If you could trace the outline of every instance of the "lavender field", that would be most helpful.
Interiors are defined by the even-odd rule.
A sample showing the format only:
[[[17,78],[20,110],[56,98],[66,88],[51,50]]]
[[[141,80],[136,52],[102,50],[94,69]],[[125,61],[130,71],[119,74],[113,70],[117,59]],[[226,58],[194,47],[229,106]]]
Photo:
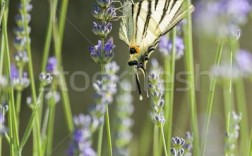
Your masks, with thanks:
[[[46,0],[0,0],[0,156],[185,156],[252,156],[252,102],[252,43],[252,2],[248,0],[147,0],[133,2],[129,0],[118,1],[114,0]]]

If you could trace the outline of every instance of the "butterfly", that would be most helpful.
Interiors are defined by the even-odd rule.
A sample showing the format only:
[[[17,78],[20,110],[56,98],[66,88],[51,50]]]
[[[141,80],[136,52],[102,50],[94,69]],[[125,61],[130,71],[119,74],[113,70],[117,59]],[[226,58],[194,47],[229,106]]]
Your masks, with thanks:
[[[185,0],[143,0],[136,3],[130,1],[126,1],[122,11],[123,15],[121,20],[119,32],[119,38],[128,46],[130,55],[128,63],[129,66],[133,66],[137,69],[142,70],[144,77],[146,73],[146,65],[151,55],[155,50],[159,42],[159,38],[163,35],[170,31],[174,26],[186,16],[188,12],[192,12],[194,8],[193,5],[187,6]],[[136,74],[136,78],[138,89],[140,95],[140,99],[142,98],[139,80],[138,74]]]

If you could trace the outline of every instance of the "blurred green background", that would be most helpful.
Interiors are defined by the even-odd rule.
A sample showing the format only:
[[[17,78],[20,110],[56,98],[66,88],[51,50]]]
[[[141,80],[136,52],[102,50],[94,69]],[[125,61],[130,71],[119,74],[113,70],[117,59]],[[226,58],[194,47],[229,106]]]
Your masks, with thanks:
[[[99,70],[99,66],[90,58],[88,48],[92,45],[97,44],[98,39],[91,31],[94,19],[90,13],[94,1],[88,0],[70,0],[69,5],[63,46],[62,51],[63,56],[64,70],[70,73],[66,77],[68,86],[70,75],[76,71],[86,71],[91,77]],[[32,49],[34,68],[36,72],[37,78],[41,68],[41,61],[49,13],[49,1],[39,0],[32,0],[33,8],[31,13],[32,17],[30,25],[32,29],[31,33]],[[202,37],[199,35],[194,35],[194,54],[196,71],[202,72],[210,69],[213,64],[217,47],[216,41]],[[177,135],[183,137],[186,131],[190,130],[189,123],[189,117],[181,116],[181,113],[189,116],[187,101],[184,91],[175,91],[174,116],[174,136]],[[66,124],[61,103],[59,103],[56,110],[54,139],[54,145],[53,156],[58,156],[65,155],[69,142],[69,135],[67,131]],[[133,130],[134,136],[131,146],[137,145],[140,137],[145,126],[144,123],[152,124],[149,117],[150,105],[149,100],[144,99],[143,101],[138,101],[138,92],[134,90],[135,97],[134,101],[135,111],[133,117],[135,122]],[[85,92],[79,92],[69,88],[70,99],[73,114],[86,113],[88,108],[94,101],[93,99],[94,91],[91,83]],[[214,109],[212,119],[214,119],[211,125],[214,126],[210,131],[210,135],[217,134],[212,141],[217,143],[216,147],[221,148],[224,144],[218,136],[223,134],[223,126],[224,128],[223,117],[224,119],[220,87],[218,87],[217,96],[220,98],[215,98]],[[209,78],[203,75],[198,77],[197,82],[197,100],[199,116],[199,127],[202,128],[204,119],[205,105],[206,106],[209,87]],[[114,60],[120,65],[120,73],[126,70],[132,70],[127,67],[128,57],[128,49],[123,42],[119,41],[118,36],[119,22],[114,22],[112,33],[109,35],[113,36],[116,47]],[[252,51],[252,21],[250,17],[249,22],[242,29],[242,34],[240,44],[242,48]],[[12,0],[10,2],[9,30],[10,42],[12,42],[14,35],[12,30],[15,25],[14,17],[17,12],[17,6],[20,1]],[[26,104],[25,98],[23,98],[21,116],[21,134],[23,134],[28,118],[32,113]],[[249,120],[251,117],[251,104],[252,98],[250,95],[252,91],[251,82],[247,82],[246,88],[249,116]],[[184,71],[184,60],[182,58],[176,62],[176,72]],[[31,137],[23,152],[23,155],[31,155],[32,140]],[[84,77],[76,77],[76,85],[81,87],[85,85]],[[151,56],[158,59],[162,63],[162,57],[156,52]],[[185,86],[185,84],[176,82],[175,88],[180,88]],[[30,95],[29,89],[28,88],[23,97],[26,97]],[[14,53],[15,49],[11,46],[11,52]],[[111,105],[109,110],[113,111],[113,105]],[[7,145],[3,150],[8,150]],[[50,53],[53,54],[53,47]],[[149,134],[152,135],[152,128]],[[113,120],[113,114],[110,119]],[[136,83],[132,79],[132,83]]]

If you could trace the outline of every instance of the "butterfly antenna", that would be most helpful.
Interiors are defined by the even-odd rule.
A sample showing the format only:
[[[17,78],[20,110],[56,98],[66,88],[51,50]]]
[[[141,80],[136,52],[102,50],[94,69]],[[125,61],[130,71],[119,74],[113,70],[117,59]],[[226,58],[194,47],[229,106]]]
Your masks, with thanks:
[[[135,76],[136,77],[136,81],[138,89],[139,95],[139,100],[143,100],[141,89],[139,78],[139,76],[137,72]]]

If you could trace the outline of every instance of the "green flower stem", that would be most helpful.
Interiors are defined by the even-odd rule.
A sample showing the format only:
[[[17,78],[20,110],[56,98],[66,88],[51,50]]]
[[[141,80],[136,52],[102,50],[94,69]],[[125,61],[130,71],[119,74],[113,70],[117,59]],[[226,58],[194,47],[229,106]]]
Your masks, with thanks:
[[[1,37],[1,45],[0,60],[0,75],[4,74],[3,73],[4,56],[4,47],[5,49],[4,44],[4,34],[2,30]],[[0,1],[1,5],[0,18],[0,26],[1,26],[4,14],[5,8],[5,1],[3,0]]]
[[[59,75],[59,79],[60,89],[62,97],[63,103],[63,107],[67,123],[68,129],[71,133],[72,132],[74,128],[72,114],[70,105],[70,101],[68,93],[68,91],[65,78],[62,72],[64,71],[62,67],[62,45],[64,29],[65,25],[66,15],[68,5],[68,1],[67,0],[63,0],[60,12],[60,17],[59,26],[57,25],[56,16],[57,15],[52,16],[54,17],[52,23],[53,21],[53,34],[55,45],[55,55],[58,62],[58,68],[60,72]],[[55,5],[51,7],[56,7]]]
[[[9,51],[7,52],[8,42],[8,38],[6,41],[7,33],[7,22],[8,12],[8,8],[6,8],[6,10],[4,14],[3,20],[2,31],[3,32],[2,35],[2,43],[3,43],[2,47],[4,50],[2,51],[7,53],[5,54],[4,53],[4,60],[8,60],[3,62],[5,63],[4,64],[6,68],[6,75],[10,75],[10,68],[9,63],[10,65],[10,59],[9,61],[8,57],[9,56],[5,56],[7,54],[8,55]],[[12,141],[13,139],[13,131],[12,120],[13,122],[12,118],[12,115],[9,111],[8,114],[8,122],[9,134]],[[13,156],[14,156],[14,143],[13,141],[8,143],[10,143],[10,155]]]
[[[2,156],[2,136],[0,136],[0,156]]]
[[[56,7],[50,7],[50,15],[48,21],[47,30],[45,42],[43,51],[43,55],[42,64],[41,71],[44,72],[46,71],[46,67],[50,51],[50,49],[52,38],[52,27],[53,15],[54,15],[56,11]]]
[[[228,127],[226,131],[226,132],[230,132],[229,125],[230,127],[230,113],[231,115],[230,111],[227,116],[226,123],[227,126],[225,127]],[[224,150],[225,156],[230,156],[230,150],[228,148],[224,148]],[[225,141],[225,143],[226,143],[226,142]]]
[[[2,156],[2,136],[4,135],[0,135],[0,156]],[[4,117],[5,117],[5,111],[6,110],[2,109],[2,112],[1,112]],[[0,125],[0,128],[3,128],[3,125]],[[5,134],[7,134],[6,132]]]
[[[28,124],[26,128],[22,139],[20,145],[19,149],[21,152],[26,143],[29,137],[32,130],[33,130],[34,126],[33,126],[36,119],[37,113],[39,108],[41,104],[41,100],[43,97],[44,88],[41,88],[40,90],[39,97],[38,97],[36,102],[33,108],[33,110],[30,118],[28,122]]]
[[[106,122],[107,139],[109,151],[109,156],[112,156],[113,155],[113,151],[111,138],[110,125],[109,113],[108,104],[106,104],[106,112],[104,117]],[[98,153],[101,154],[100,151],[101,153],[102,144],[103,132],[102,132],[104,128],[103,129],[104,124],[103,123],[99,129],[98,144],[97,143],[98,147],[97,145],[98,150],[96,150],[100,152]],[[101,48],[102,50],[101,55],[102,53],[102,58],[103,58],[105,54],[104,55],[104,50],[105,38],[102,37],[101,39],[102,45],[101,43],[102,48]],[[103,63],[100,64],[101,71],[101,74],[104,74],[105,72],[105,63],[104,65],[103,60],[99,60]]]
[[[20,115],[21,105],[22,95],[22,91],[18,90],[16,93],[16,108],[17,122],[17,126],[19,130],[19,124],[20,126],[19,121]]]
[[[17,123],[17,127],[19,130],[19,124],[20,112],[21,108],[22,94],[22,90],[17,90],[16,95],[16,109]],[[19,78],[22,78],[23,76],[23,66],[19,67]]]
[[[11,141],[9,136],[6,132],[5,135],[5,137],[8,144],[10,144]]]
[[[50,156],[52,155],[53,139],[54,122],[55,120],[55,108],[56,104],[54,99],[51,99],[47,102],[49,102],[49,119],[50,119],[48,123],[48,132],[47,137],[46,152],[46,156]]]
[[[159,156],[159,130],[158,126],[154,124],[154,128],[153,141],[153,156]]]
[[[2,30],[1,37],[1,45],[0,60],[0,75],[4,74],[3,73],[3,69],[5,54],[4,52],[5,48],[5,44],[4,46],[5,43],[4,38],[4,34]]]
[[[60,43],[63,43],[63,39],[65,27],[65,23],[67,18],[66,14],[67,16],[67,12],[69,0],[62,0],[60,11],[59,24],[59,35]]]
[[[68,93],[66,84],[64,75],[60,74],[59,76],[61,77],[59,77],[60,81],[60,89],[63,102],[64,112],[66,117],[68,129],[71,133],[72,132],[74,128],[73,124],[72,115],[70,104],[69,96]]]
[[[104,127],[104,123],[102,123],[102,124],[99,128],[98,138],[97,147],[97,156],[101,156],[102,147],[103,135]],[[105,69],[104,64],[100,64],[101,70],[102,75],[105,71]],[[104,38],[102,41],[102,47],[104,44]]]
[[[45,47],[46,53],[47,51],[49,55],[49,48],[51,47],[46,47],[50,45],[50,43],[52,35],[53,35],[55,52],[57,59],[61,57],[60,55],[61,51],[61,46],[62,46],[58,40],[59,40],[58,37],[56,15],[56,11],[58,3],[58,0],[52,0],[50,4],[50,17],[48,27],[48,31],[52,31],[47,33],[48,40],[46,42]],[[53,142],[53,136],[55,117],[55,107],[56,103],[55,102],[55,98],[54,100],[53,97],[46,102],[48,102],[49,114],[49,118],[50,120],[44,122],[48,123],[47,136],[46,140],[44,140],[43,145],[45,145],[45,152],[43,149],[43,154],[44,152],[46,156],[50,156],[52,154]],[[50,90],[52,93],[53,95],[54,90],[55,92],[57,87],[55,83],[55,82],[53,82]],[[45,70],[46,66],[46,60],[44,60],[43,64],[42,65],[43,70]],[[49,59],[48,58],[48,54],[47,57],[45,55],[45,59]],[[63,76],[62,75],[61,72],[59,77]],[[57,62],[61,64],[61,61],[59,61]]]
[[[41,72],[46,72],[46,67],[50,51],[50,49],[52,38],[52,21],[54,16],[52,15],[56,14],[56,7],[50,7],[50,13],[49,13],[50,15],[48,21],[47,29],[46,33],[44,46],[43,51],[43,55],[41,68]],[[40,122],[42,118],[42,109],[40,109],[39,114]],[[43,100],[42,98],[41,104],[41,108],[43,108]],[[40,88],[43,87],[42,83],[41,85],[40,83]]]
[[[210,88],[208,97],[207,108],[207,113],[206,122],[204,126],[202,146],[202,154],[203,156],[206,148],[207,138],[209,127],[210,120],[212,112],[214,98],[215,94],[216,84],[216,79],[214,76],[211,80],[210,84]],[[218,65],[220,64],[222,54],[223,50],[224,43],[222,41],[218,46],[217,54],[216,55],[215,64]]]
[[[0,26],[2,24],[2,20],[4,15],[5,5],[5,0],[1,0],[0,2],[1,4],[0,8],[1,6],[0,17]]]
[[[232,81],[233,83],[232,77],[228,79],[225,79],[223,82],[223,87],[224,103],[225,120],[226,122],[226,130],[228,133],[229,129],[229,121],[228,123],[229,118],[229,114],[234,110],[233,92],[233,88]],[[232,42],[230,42],[230,58],[229,62],[232,67],[233,61],[233,48],[234,46]]]
[[[106,111],[105,118],[106,122],[107,138],[108,145],[109,151],[109,155],[112,156],[113,154],[112,144],[111,139],[110,124],[109,113],[108,104],[106,104]],[[103,50],[104,48],[105,42],[104,38],[102,38],[102,48]],[[101,66],[102,70],[102,74],[104,74],[105,70],[105,65],[103,65]],[[104,58],[105,55],[104,50],[103,51],[102,54]]]
[[[13,88],[9,88],[8,91],[9,99],[8,100],[9,106],[8,119],[9,125],[10,135],[12,139],[12,142],[10,147],[11,155],[19,155],[18,150],[17,151],[19,144],[19,139],[17,127],[16,113],[14,103],[14,93]],[[6,62],[6,74],[9,75],[10,75],[11,59],[11,55],[9,49],[8,37],[7,28],[8,11],[8,7],[5,8],[5,13],[4,13],[2,29],[4,36],[4,44],[6,55],[5,54],[6,59],[5,64]],[[8,6],[8,1],[7,4],[6,6]]]
[[[47,130],[49,119],[49,115],[50,109],[47,107],[45,112],[43,124],[41,132],[42,142],[42,147],[43,155],[45,155],[46,148],[47,144]]]
[[[194,134],[193,145],[194,149],[193,154],[195,156],[200,156],[199,136],[198,126],[197,113],[196,97],[195,92],[195,84],[194,69],[193,50],[192,31],[192,19],[191,14],[189,11],[187,14],[187,23],[184,28],[185,38],[185,59],[186,69],[188,73],[188,79],[187,77],[188,82],[188,86],[186,87],[190,90],[188,92],[189,96],[189,100],[191,112],[191,117],[193,136]],[[191,4],[191,0],[187,0],[187,3],[188,9]]]
[[[165,79],[165,101],[165,116],[167,117],[166,120],[165,130],[167,131],[166,144],[167,142],[167,149],[170,149],[171,145],[172,127],[173,115],[173,111],[174,93],[174,80],[175,70],[176,44],[176,28],[174,28],[172,32],[172,51],[171,56],[168,57],[170,58],[165,57],[164,62],[164,68],[166,76]]]
[[[233,94],[232,89],[229,88],[233,86],[230,86],[230,82],[229,81],[231,80],[227,80],[223,83],[223,87],[224,103],[224,110],[225,114],[226,128],[226,132],[229,132],[229,124],[228,119],[229,121],[229,116],[230,112],[234,110],[233,107]]]
[[[111,139],[110,127],[109,112],[108,105],[106,105],[106,116],[105,114],[106,122],[107,136],[107,137],[109,152],[109,156],[112,156],[113,154],[112,144]]]
[[[105,115],[104,119],[105,117],[106,126],[107,136],[107,140],[109,151],[109,156],[112,156],[113,155],[113,151],[111,138],[110,125],[109,113],[108,104],[106,104],[106,111]],[[98,147],[97,145],[98,150],[97,150],[98,152],[98,156],[99,156],[100,153],[101,155],[102,147],[102,143],[103,135],[104,125],[103,123],[100,127],[98,137]],[[101,72],[104,73],[105,71],[104,64],[101,64]],[[102,41],[102,45],[104,45],[104,38]]]
[[[104,123],[100,126],[98,134],[98,136],[97,152],[97,156],[101,156],[102,148],[103,135]]]
[[[162,137],[164,150],[165,152],[165,156],[168,156],[167,148],[165,138],[163,127],[164,126],[160,127]]]
[[[28,66],[29,75],[31,84],[32,98],[33,102],[36,102],[37,100],[36,88],[35,83],[33,65],[32,58],[31,47],[30,42],[26,42],[26,48],[29,59]],[[38,113],[35,113],[36,117],[33,132],[33,149],[34,154],[38,154],[38,156],[40,156],[42,155],[41,146],[40,128],[40,122]],[[30,39],[28,28],[28,22],[26,18],[24,18],[23,23],[26,39]],[[27,16],[27,12],[26,7],[22,7],[21,14],[22,14],[26,17]],[[27,2],[26,0],[21,0],[21,4],[24,6],[26,6]]]
[[[241,134],[240,147],[240,151],[241,151],[240,155],[249,155],[249,150],[247,145],[249,144],[249,137],[248,139],[249,133],[249,125],[247,112],[247,108],[246,104],[247,104],[246,98],[245,94],[246,95],[245,91],[244,82],[242,79],[239,79],[236,83],[235,85],[236,89],[235,88],[236,93],[237,103],[238,111],[242,113],[242,119],[240,125],[241,125],[240,136]]]
[[[252,154],[252,132],[250,135],[250,142],[249,155],[251,156]]]
[[[139,139],[140,137],[139,141],[138,146],[139,144],[138,152],[138,156],[144,156],[148,155],[150,151],[149,149],[151,149],[152,140],[152,136],[149,134],[151,134],[153,130],[152,128],[153,122],[150,122],[150,120],[147,116],[147,118],[145,118],[144,124],[142,128],[141,129],[141,133]],[[145,150],[140,150],[142,149],[147,149]]]
[[[4,61],[5,55],[5,51],[4,53],[5,49],[5,45],[4,34],[2,30],[1,37],[1,45],[0,60],[0,74],[1,76],[4,75],[3,72]],[[0,90],[0,94],[2,94],[2,90]]]

